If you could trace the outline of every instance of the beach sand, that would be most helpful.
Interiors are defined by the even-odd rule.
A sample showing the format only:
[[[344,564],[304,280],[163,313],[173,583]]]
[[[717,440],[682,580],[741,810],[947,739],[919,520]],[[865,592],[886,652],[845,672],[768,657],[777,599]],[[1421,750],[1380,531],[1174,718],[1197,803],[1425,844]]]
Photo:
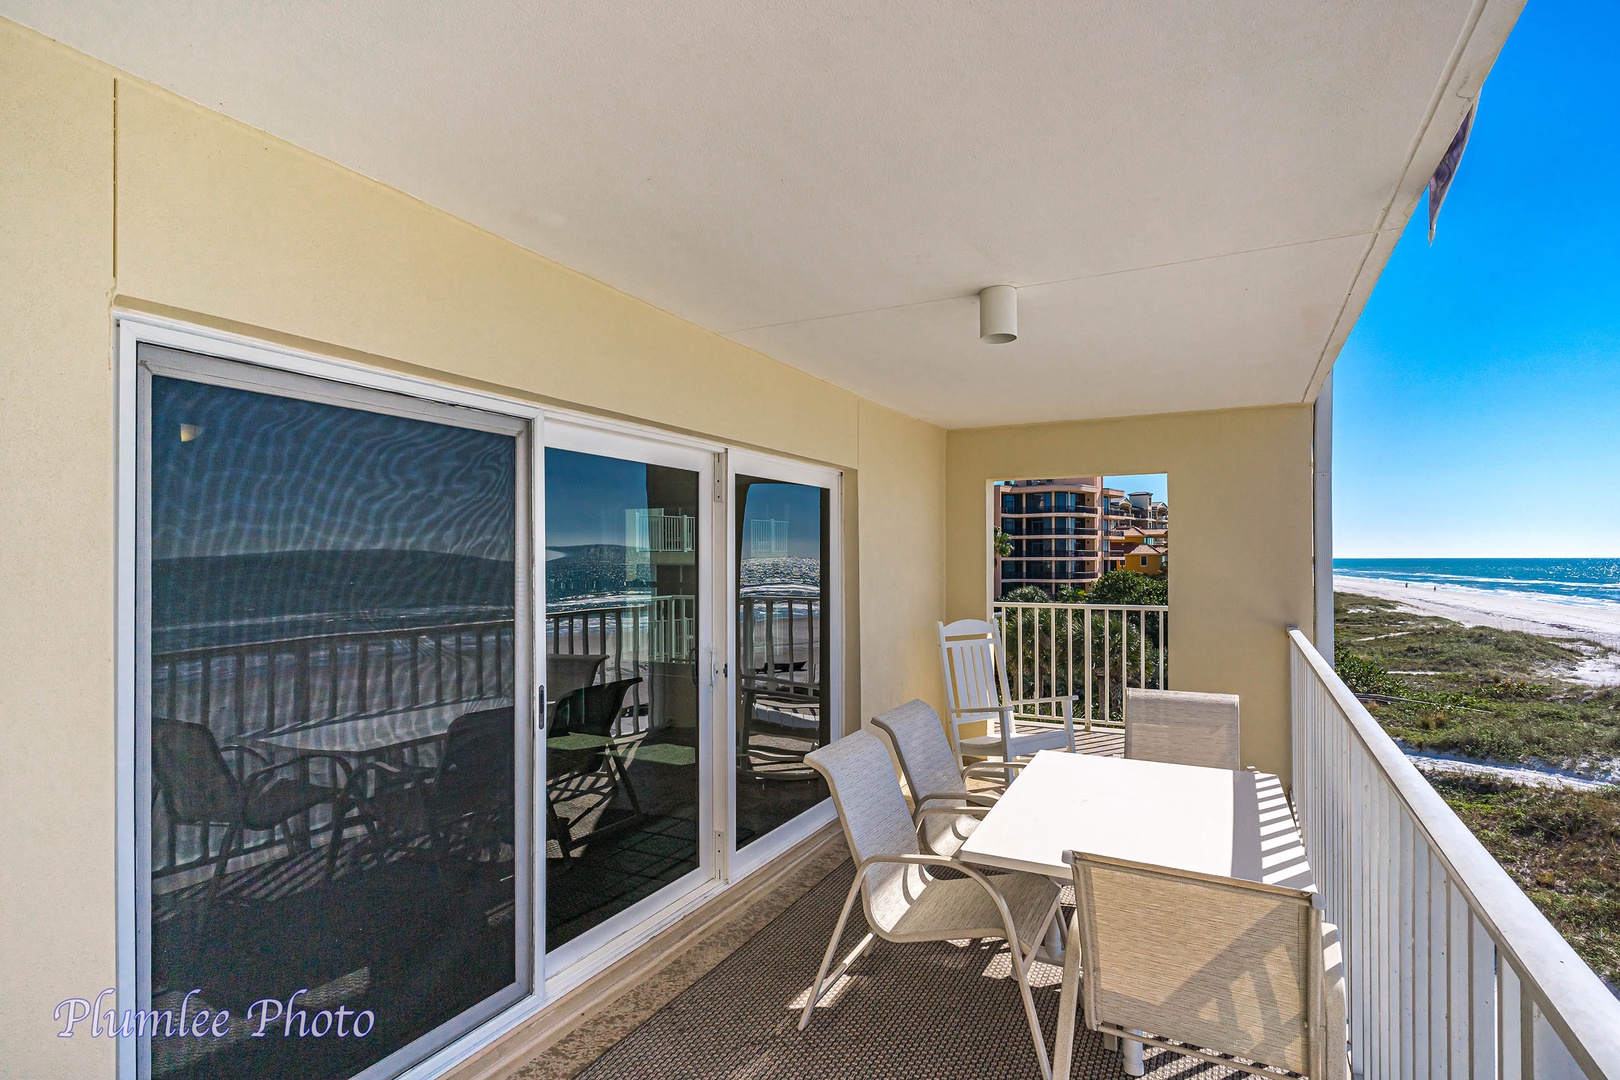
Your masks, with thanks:
[[[1484,626],[1529,633],[1552,638],[1578,639],[1596,646],[1582,649],[1590,655],[1572,671],[1549,672],[1559,677],[1595,686],[1620,685],[1620,604],[1592,602],[1570,602],[1524,594],[1453,586],[1432,587],[1389,580],[1334,576],[1334,590],[1391,600],[1417,613],[1449,619],[1470,626]]]

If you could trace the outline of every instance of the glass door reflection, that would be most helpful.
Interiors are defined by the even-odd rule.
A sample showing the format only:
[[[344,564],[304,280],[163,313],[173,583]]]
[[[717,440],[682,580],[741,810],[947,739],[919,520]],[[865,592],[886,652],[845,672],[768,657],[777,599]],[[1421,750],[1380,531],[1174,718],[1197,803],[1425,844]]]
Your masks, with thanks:
[[[525,831],[529,719],[515,690],[528,676],[525,424],[297,377],[271,379],[238,365],[141,346],[146,475],[143,718],[151,792],[142,901],[148,916],[144,998],[153,1011],[210,1015],[210,1038],[191,1037],[160,1017],[148,1045],[149,1075],[165,1078],[330,1078],[397,1073],[521,997],[528,987],[530,847]]]
[[[822,487],[738,474],[735,481],[736,637],[736,848],[741,849],[827,798],[825,783],[802,759],[811,751],[831,741],[829,603],[827,568],[830,564],[830,490]]]
[[[700,659],[705,659],[701,591],[708,579],[700,564],[700,472],[693,469],[551,446],[545,451],[546,665],[546,945],[553,951],[701,868],[700,839],[706,826],[700,758],[705,756],[704,685],[700,685]]]

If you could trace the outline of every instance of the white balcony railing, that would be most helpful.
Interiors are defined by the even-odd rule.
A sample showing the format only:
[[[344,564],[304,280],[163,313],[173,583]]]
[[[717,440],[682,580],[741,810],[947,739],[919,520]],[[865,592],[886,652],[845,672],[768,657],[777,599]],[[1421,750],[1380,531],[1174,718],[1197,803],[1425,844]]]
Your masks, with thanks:
[[[1341,929],[1346,964],[1352,1070],[1364,1080],[1424,1078],[1576,1078],[1620,1080],[1620,1004],[1387,736],[1303,634],[1290,629],[1294,802],[1327,917]]]
[[[1090,729],[1096,725],[1115,727],[1123,726],[1123,692],[1126,687],[1166,688],[1169,607],[1160,605],[1118,605],[995,602],[992,615],[1001,628],[1006,646],[1009,687],[1014,698],[1030,712],[1049,712],[1054,699],[1073,699],[1076,719]]]

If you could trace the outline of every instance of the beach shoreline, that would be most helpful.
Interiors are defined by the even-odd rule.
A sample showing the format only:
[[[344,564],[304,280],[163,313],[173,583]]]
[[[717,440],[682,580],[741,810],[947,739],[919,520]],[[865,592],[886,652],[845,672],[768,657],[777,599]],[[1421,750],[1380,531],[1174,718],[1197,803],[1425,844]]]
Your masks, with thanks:
[[[1363,595],[1395,602],[1416,613],[1447,619],[1469,626],[1482,626],[1528,633],[1547,638],[1593,643],[1580,649],[1589,655],[1569,672],[1549,672],[1556,677],[1593,686],[1620,685],[1620,604],[1595,601],[1572,601],[1526,593],[1446,585],[1438,587],[1389,579],[1334,574],[1334,592]]]

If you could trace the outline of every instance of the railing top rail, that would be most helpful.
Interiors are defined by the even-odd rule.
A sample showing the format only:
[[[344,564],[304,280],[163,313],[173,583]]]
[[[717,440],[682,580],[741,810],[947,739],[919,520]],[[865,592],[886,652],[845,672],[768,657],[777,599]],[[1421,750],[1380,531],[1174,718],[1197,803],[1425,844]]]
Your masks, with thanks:
[[[1109,604],[1045,602],[1002,601],[998,600],[993,602],[993,609],[1042,609],[1112,611],[1124,610],[1168,613],[1170,609],[1168,605],[1134,604],[1127,603]]]
[[[1620,1078],[1620,1003],[1395,744],[1300,630],[1291,626],[1288,637],[1348,721],[1357,738],[1375,762],[1496,945],[1510,957],[1524,984],[1532,989],[1546,1017],[1588,1074]]]

